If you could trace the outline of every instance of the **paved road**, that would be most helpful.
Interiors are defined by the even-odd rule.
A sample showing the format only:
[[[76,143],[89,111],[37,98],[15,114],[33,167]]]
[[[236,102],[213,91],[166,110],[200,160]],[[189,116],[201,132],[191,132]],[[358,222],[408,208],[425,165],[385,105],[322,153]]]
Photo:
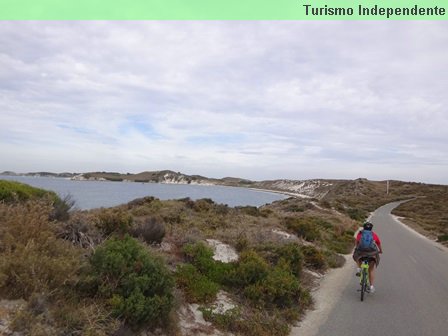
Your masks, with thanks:
[[[316,335],[323,336],[348,336],[352,335],[377,336],[448,336],[448,250],[439,247],[432,242],[419,236],[394,220],[389,212],[400,203],[391,203],[376,210],[371,220],[383,244],[383,253],[380,265],[376,272],[377,276],[375,286],[377,290],[375,294],[369,294],[361,303],[358,291],[358,279],[353,275],[343,290],[340,298],[330,313],[325,323],[320,327]]]

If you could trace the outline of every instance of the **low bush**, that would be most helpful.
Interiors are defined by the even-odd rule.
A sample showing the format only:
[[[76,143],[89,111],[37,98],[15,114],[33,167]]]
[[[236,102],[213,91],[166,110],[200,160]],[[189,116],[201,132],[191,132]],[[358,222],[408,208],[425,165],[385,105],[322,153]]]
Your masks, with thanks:
[[[444,235],[439,235],[438,237],[438,241],[440,242],[444,242],[448,241],[448,234],[442,234]]]
[[[200,199],[195,201],[193,206],[193,210],[194,210],[197,212],[207,212],[213,209],[213,205],[215,204],[213,200],[206,198],[202,199]]]
[[[328,251],[324,251],[324,255],[326,263],[330,268],[338,268],[342,267],[345,263],[345,258],[341,255],[337,253],[330,251],[326,250]]]
[[[142,222],[138,224],[130,230],[132,236],[138,238],[142,238],[146,243],[151,244],[155,243],[160,244],[162,241],[166,233],[165,226],[162,219],[159,217],[152,217],[147,218]]]
[[[325,269],[327,265],[326,266],[326,262],[324,254],[319,250],[315,247],[310,245],[311,246],[302,246],[301,248],[304,258],[305,264],[310,267],[319,270]]]
[[[21,183],[14,181],[0,180],[0,201],[3,201],[7,203],[16,202],[21,202],[35,198],[40,198],[47,197],[54,200],[59,199],[57,195],[53,192],[48,191],[30,186],[26,184]]]
[[[288,229],[293,231],[298,237],[301,237],[306,240],[311,242],[320,239],[320,231],[318,227],[318,223],[311,217],[297,218],[290,218],[285,218],[285,224]]]
[[[327,248],[337,253],[343,254],[347,254],[350,253],[353,248],[354,244],[354,238],[352,234],[348,233],[347,233],[342,236],[338,237],[334,236],[336,235],[331,235],[329,239],[326,240],[325,244]]]
[[[266,277],[269,271],[269,265],[262,257],[252,250],[249,250],[242,253],[237,263],[235,268],[228,274],[228,279],[232,285],[240,288],[244,288],[246,286],[257,283]]]
[[[364,210],[359,208],[349,208],[345,210],[351,219],[358,221],[363,221],[367,218],[368,214],[367,211]]]
[[[76,281],[76,274],[80,266],[80,252],[70,244],[61,240],[57,239],[53,223],[49,221],[48,215],[51,211],[51,205],[42,201],[30,201],[22,205],[10,205],[0,204],[0,217],[2,221],[0,228],[0,291],[10,298],[27,298],[36,292],[51,293],[55,294],[63,290],[65,286],[71,284]]]
[[[228,205],[224,204],[216,204],[214,209],[216,214],[224,216],[228,214],[230,211],[230,209]]]
[[[182,288],[187,298],[188,302],[197,303],[205,303],[213,301],[215,299],[220,287],[218,284],[212,281],[206,276],[202,274],[191,264],[179,265],[176,271],[176,282],[180,288]]]
[[[155,326],[165,322],[172,307],[173,299],[172,292],[174,281],[171,275],[162,261],[149,253],[145,248],[129,235],[125,235],[123,238],[113,237],[104,242],[91,257],[90,261],[91,267],[87,275],[95,285],[97,295],[107,300],[114,316],[120,317],[132,325],[138,325],[145,322]]]
[[[139,206],[148,205],[152,203],[155,199],[155,197],[150,196],[146,196],[148,197],[138,198],[133,200],[127,203],[128,208],[130,209],[130,208]]]
[[[94,219],[96,228],[97,227],[106,237],[114,233],[124,234],[128,232],[132,225],[133,221],[133,217],[127,213],[121,210],[117,209],[101,209]]]
[[[279,258],[279,261],[283,261],[282,260],[288,264],[290,270],[295,277],[299,278],[302,270],[303,264],[303,255],[301,250],[299,246],[295,243],[284,244],[280,246],[276,249],[276,253]]]
[[[284,318],[278,313],[273,313],[272,311],[260,310],[255,310],[246,314],[246,316],[237,308],[226,311],[226,312],[222,314],[217,313],[210,309],[203,309],[204,318],[220,328],[237,335],[256,336],[270,336],[274,335],[279,336],[288,336],[290,329]]]
[[[200,241],[195,243],[187,244],[183,248],[187,261],[194,265],[200,273],[204,275],[214,282],[221,284],[226,282],[229,272],[231,272],[234,266],[233,264],[214,260],[213,257],[214,254],[212,248],[207,245],[204,242]]]
[[[235,247],[235,249],[239,252],[241,252],[249,248],[250,244],[249,238],[247,236],[244,232],[239,232],[236,238]]]
[[[285,207],[285,211],[292,212],[303,212],[305,211],[305,207],[304,206],[296,205],[298,204],[293,204],[291,205],[286,208]]]
[[[67,221],[70,217],[70,212],[74,207],[76,203],[72,196],[68,194],[62,198],[56,197],[53,203],[53,208],[50,214],[50,220]]]
[[[270,216],[272,213],[273,215],[273,211],[272,209],[264,208],[260,210],[260,212],[261,216],[266,218]]]
[[[261,216],[260,210],[257,207],[253,206],[239,206],[235,208],[240,211],[242,213],[247,215],[256,217]]]
[[[103,238],[101,234],[95,226],[91,224],[91,220],[89,216],[84,214],[80,212],[76,212],[65,222],[60,223],[56,228],[56,233],[57,237],[70,242],[74,245],[83,248],[89,248],[93,249],[97,245],[102,242]]]
[[[301,295],[301,288],[298,280],[291,272],[288,264],[284,262],[281,262],[267,273],[265,277],[253,284],[248,286],[244,290],[244,295],[257,305],[269,307],[274,306],[281,308],[290,307],[295,304],[297,304]]]

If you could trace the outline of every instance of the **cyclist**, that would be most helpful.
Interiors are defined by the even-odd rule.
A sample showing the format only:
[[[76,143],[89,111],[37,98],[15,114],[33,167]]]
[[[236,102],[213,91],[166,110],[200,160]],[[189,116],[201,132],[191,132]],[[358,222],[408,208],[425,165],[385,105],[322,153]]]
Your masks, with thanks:
[[[375,274],[374,275],[375,266],[377,267],[379,263],[380,259],[379,255],[382,251],[381,241],[376,233],[372,231],[373,225],[372,223],[367,221],[363,225],[363,230],[359,231],[356,237],[355,249],[353,254],[353,258],[357,265],[357,269],[356,276],[360,276],[361,268],[361,257],[371,257],[374,259],[369,264],[369,272],[370,292],[373,293],[375,292],[374,284]]]

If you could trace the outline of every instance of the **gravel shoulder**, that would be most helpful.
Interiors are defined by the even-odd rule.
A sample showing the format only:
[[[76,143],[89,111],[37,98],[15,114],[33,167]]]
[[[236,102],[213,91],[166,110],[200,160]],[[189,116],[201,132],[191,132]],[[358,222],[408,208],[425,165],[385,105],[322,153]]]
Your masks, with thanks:
[[[354,271],[354,264],[352,261],[351,254],[344,255],[346,262],[342,268],[332,269],[325,274],[318,285],[316,289],[311,293],[314,301],[314,309],[309,311],[298,325],[292,328],[290,336],[313,336],[317,334],[319,328],[325,321],[337,302],[344,289],[348,284],[349,280],[352,276]]]

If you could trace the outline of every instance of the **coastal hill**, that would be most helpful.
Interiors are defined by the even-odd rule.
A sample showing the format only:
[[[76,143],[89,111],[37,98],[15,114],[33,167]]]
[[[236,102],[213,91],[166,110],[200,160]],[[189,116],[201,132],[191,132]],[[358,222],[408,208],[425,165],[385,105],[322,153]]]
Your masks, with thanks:
[[[337,184],[343,180],[325,180],[321,179],[305,180],[288,180],[284,179],[260,181],[253,181],[246,179],[236,177],[212,178],[206,177],[199,175],[189,175],[169,170],[162,170],[160,171],[146,171],[134,174],[130,173],[108,172],[104,171],[100,172],[74,173],[32,172],[20,174],[10,171],[6,171],[0,174],[0,175],[17,176],[52,177],[69,178],[73,180],[103,181],[124,182],[153,183],[185,184],[208,185],[216,185],[262,189],[284,193],[293,196],[315,198],[321,199]]]
[[[294,180],[282,179],[259,181],[253,181],[237,177],[211,178],[198,175],[189,175],[169,170],[147,171],[135,174],[114,172],[63,173],[41,172],[34,172],[19,174],[10,171],[1,173],[0,175],[40,176],[68,178],[75,180],[87,180],[125,182],[212,185],[244,187],[282,193],[293,197],[313,200],[325,208],[331,208],[341,212],[356,220],[360,220],[380,206],[389,202],[406,199],[413,199],[412,202],[404,203],[392,212],[396,215],[402,217],[404,222],[425,235],[443,242],[448,242],[448,219],[446,215],[448,211],[448,186],[422,183],[392,180],[386,181],[373,181],[363,178],[353,180],[331,179]]]

